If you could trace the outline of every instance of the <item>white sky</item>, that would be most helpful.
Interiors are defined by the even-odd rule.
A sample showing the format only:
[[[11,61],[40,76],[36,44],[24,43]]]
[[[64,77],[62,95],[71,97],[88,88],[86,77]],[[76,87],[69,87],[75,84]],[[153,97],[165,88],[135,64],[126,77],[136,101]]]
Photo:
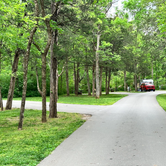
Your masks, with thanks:
[[[113,4],[108,14],[108,17],[110,15],[114,15],[115,14],[115,10],[116,8],[121,9],[122,7],[122,1],[124,0],[114,0],[112,1],[117,3],[113,3]],[[116,2],[117,1],[119,2]]]

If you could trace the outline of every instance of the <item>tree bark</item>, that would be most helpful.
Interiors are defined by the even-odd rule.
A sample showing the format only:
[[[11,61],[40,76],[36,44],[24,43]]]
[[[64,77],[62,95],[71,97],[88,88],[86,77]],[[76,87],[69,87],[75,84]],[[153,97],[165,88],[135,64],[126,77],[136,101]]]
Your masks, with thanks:
[[[3,111],[3,103],[1,91],[1,86],[0,89],[0,103],[1,111]]]
[[[58,60],[56,54],[56,52],[58,44],[58,31],[57,28],[53,34],[51,45],[51,49],[50,47],[51,53],[51,59],[50,76],[50,97],[49,114],[49,118],[57,118],[57,109],[58,91]],[[52,13],[53,15],[51,19],[55,21],[56,23],[58,20],[58,16],[61,6],[61,2],[58,2],[56,3],[52,1],[51,7]]]
[[[75,86],[75,95],[78,96],[79,86],[79,64],[77,61],[77,69],[74,62],[74,72]]]
[[[100,35],[99,31],[98,33],[97,36],[97,40],[96,55],[96,98],[99,98],[100,96],[100,89],[99,74],[99,52],[98,54],[99,49]]]
[[[1,91],[1,84],[0,87],[0,103],[1,111],[3,111],[3,104]],[[0,74],[1,72],[1,51],[0,53]]]
[[[109,69],[108,78],[108,85],[107,83],[108,89],[107,87],[108,91],[108,95],[109,93],[110,86],[111,74],[111,69]]]
[[[79,94],[79,62],[77,62],[77,69],[76,76],[77,82],[76,80],[77,86],[76,96],[77,95]]]
[[[137,91],[137,64],[135,59],[134,70],[135,68],[134,75],[134,81],[135,91]]]
[[[57,118],[57,90],[56,86],[57,76],[57,62],[58,64],[56,56],[54,52],[54,48],[56,49],[57,44],[58,40],[58,34],[57,30],[56,30],[54,35],[52,39],[51,48],[50,46],[51,56],[51,60],[50,75],[50,99],[49,114],[49,118]]]
[[[102,94],[102,69],[104,68],[100,67],[100,97]]]
[[[36,67],[36,73],[37,85],[38,92],[39,92],[42,97],[42,92],[39,85],[39,78],[37,69],[37,65]]]
[[[135,91],[137,91],[137,75],[135,73],[134,78]]]
[[[128,90],[125,88],[127,88],[126,81],[126,70],[124,70],[124,91]]]
[[[66,59],[66,86],[67,96],[71,95],[70,94],[69,89],[69,82],[68,69],[68,59]]]
[[[18,69],[18,66],[20,51],[19,47],[15,53],[14,59],[12,67],[12,75],[10,80],[10,84],[8,94],[6,106],[6,110],[10,110],[12,107],[12,103],[14,92],[15,85],[16,79],[16,73]]]
[[[91,96],[90,84],[89,77],[89,69],[87,65],[86,67],[87,78],[87,82],[88,92],[88,96]]]
[[[77,85],[76,80],[77,82],[76,77],[76,71],[75,62],[74,65],[74,92],[76,95],[77,87],[76,88]]]
[[[37,29],[38,19],[37,21],[36,19],[37,23],[32,30],[30,34],[30,35],[27,47],[25,56],[24,61],[24,73],[23,84],[22,99],[21,104],[20,115],[18,127],[19,130],[22,130],[23,122],[24,115],[25,105],[26,94],[27,86],[27,76],[28,66],[30,51],[33,38],[34,35]],[[39,16],[38,5],[38,1],[36,0],[34,0],[35,6],[35,16],[37,17]]]
[[[153,72],[154,74],[153,67],[153,60],[151,66],[151,70],[152,80],[153,78]]]
[[[92,95],[94,98],[95,94],[95,65],[93,65],[92,73],[93,77],[92,90]]]
[[[105,75],[106,75],[105,84],[106,96],[108,93],[108,88],[107,90],[108,84],[107,86],[108,82],[108,68],[106,66],[106,70]]]
[[[46,122],[47,121],[46,116],[46,54],[43,53],[42,56],[42,122]]]
[[[42,54],[42,121],[43,123],[47,121],[46,116],[46,57],[51,44],[53,35],[52,33],[52,29],[50,25],[50,20],[52,19],[53,21],[55,17],[56,17],[59,10],[59,7],[58,7],[54,9],[53,8],[52,15],[49,20],[48,18],[47,20],[47,18],[43,21],[45,21],[45,24],[47,28],[48,39],[47,40],[47,44],[43,53]],[[42,17],[44,18],[46,16],[45,11],[44,0],[40,0],[41,8]],[[62,3],[60,2],[58,2],[57,5],[58,6]]]

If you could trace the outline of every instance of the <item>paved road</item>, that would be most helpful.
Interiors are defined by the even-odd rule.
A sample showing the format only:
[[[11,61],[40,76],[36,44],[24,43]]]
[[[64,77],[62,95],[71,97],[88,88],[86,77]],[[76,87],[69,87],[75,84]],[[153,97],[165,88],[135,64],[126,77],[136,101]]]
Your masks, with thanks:
[[[89,113],[93,115],[86,123],[77,130],[59,146],[46,158],[37,166],[166,166],[166,113],[158,104],[156,100],[156,95],[165,92],[159,91],[158,92],[134,93],[120,100],[112,106],[79,106],[64,104],[66,105],[58,105],[58,111]]]

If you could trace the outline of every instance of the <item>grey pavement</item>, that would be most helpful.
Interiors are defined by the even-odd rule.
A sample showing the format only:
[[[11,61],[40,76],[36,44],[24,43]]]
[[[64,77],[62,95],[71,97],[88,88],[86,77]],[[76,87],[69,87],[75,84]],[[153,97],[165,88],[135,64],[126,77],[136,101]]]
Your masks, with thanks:
[[[155,91],[157,92],[135,93],[129,93],[129,95],[120,100],[113,105],[109,106],[89,106],[62,104],[58,104],[58,111],[83,113],[92,114],[93,116],[88,120],[59,146],[46,158],[37,165],[40,166],[166,166],[166,113],[158,104],[156,100],[156,94],[165,93],[164,91]],[[31,103],[26,102],[26,108],[30,107]],[[39,102],[34,102],[35,109],[37,107],[37,103],[42,104]]]

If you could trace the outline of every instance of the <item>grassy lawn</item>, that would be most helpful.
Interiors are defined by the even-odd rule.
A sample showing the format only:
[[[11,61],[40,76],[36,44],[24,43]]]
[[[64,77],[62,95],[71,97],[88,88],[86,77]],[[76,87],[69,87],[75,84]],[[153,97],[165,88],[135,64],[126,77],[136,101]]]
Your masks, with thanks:
[[[157,96],[157,100],[160,106],[166,111],[166,94],[161,94]]]
[[[107,95],[103,94],[100,98],[101,99],[96,99],[95,97],[84,95],[75,96],[75,95],[66,96],[64,95],[59,96],[58,103],[76,104],[87,105],[111,105],[113,104],[122,98],[128,95],[115,94],[111,94]],[[29,101],[42,101],[42,98],[40,97],[27,97],[26,100]],[[21,98],[14,98],[14,100],[21,100]],[[51,101],[50,100],[49,96],[48,98],[47,96],[47,102]]]
[[[15,109],[11,111],[4,111],[0,112],[0,166],[35,166],[43,159],[47,156],[66,138],[85,122],[85,120],[82,120],[82,115],[77,114],[59,113],[58,114],[59,117],[55,119],[48,119],[48,123],[41,123],[41,111],[31,110],[25,110],[25,116],[24,121],[23,130],[19,131],[17,130],[20,109]]]

